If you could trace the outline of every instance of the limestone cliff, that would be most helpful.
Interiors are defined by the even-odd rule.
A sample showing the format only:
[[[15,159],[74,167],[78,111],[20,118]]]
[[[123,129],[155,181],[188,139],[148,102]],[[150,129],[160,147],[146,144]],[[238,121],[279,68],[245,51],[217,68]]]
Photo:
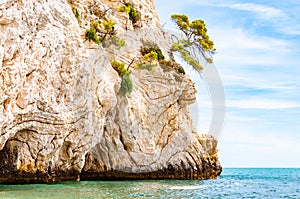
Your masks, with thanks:
[[[195,179],[214,178],[222,172],[217,155],[217,142],[212,136],[206,135],[201,136],[194,132],[188,108],[195,100],[195,88],[189,77],[179,73],[173,69],[166,70],[160,66],[155,67],[153,71],[132,69],[133,92],[123,97],[118,94],[121,80],[118,74],[110,65],[110,60],[117,59],[129,64],[134,57],[139,56],[143,40],[156,42],[168,59],[169,45],[168,38],[164,32],[160,30],[160,23],[155,10],[153,0],[129,1],[139,14],[139,21],[133,23],[126,12],[119,12],[118,8],[125,2],[109,0],[32,0],[2,0],[0,4],[0,183],[50,182],[59,180],[100,179]],[[126,46],[121,48],[116,46],[104,47],[85,40],[85,30],[89,28],[90,22],[102,18],[104,13],[106,18],[116,22],[115,28],[120,36],[126,40]],[[76,19],[74,9],[79,15]]]

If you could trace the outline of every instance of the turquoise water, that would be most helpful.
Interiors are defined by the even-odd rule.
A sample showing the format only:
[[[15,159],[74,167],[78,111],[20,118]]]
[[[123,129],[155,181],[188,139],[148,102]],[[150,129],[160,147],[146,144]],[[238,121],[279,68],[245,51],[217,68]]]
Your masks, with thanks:
[[[68,182],[49,184],[17,185],[0,185],[0,198],[26,198],[30,199],[41,198],[92,198],[176,198],[180,199],[185,198],[230,198],[234,199],[241,198],[300,198],[300,169],[223,169],[222,175],[217,180],[206,180],[202,181],[196,180],[186,180],[134,181],[96,181]]]

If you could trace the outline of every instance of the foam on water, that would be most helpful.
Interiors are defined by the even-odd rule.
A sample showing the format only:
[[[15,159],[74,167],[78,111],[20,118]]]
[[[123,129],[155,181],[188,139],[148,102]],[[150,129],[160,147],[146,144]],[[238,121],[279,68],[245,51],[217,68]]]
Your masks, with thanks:
[[[193,190],[198,189],[205,188],[208,186],[173,186],[168,189],[179,190]]]

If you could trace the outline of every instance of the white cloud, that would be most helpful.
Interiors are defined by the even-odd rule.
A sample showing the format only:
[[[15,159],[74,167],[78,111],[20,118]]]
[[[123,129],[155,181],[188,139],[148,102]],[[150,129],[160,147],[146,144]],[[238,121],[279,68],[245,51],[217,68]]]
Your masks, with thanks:
[[[248,99],[243,100],[228,100],[227,103],[227,107],[233,108],[250,109],[261,109],[265,110],[280,109],[299,108],[300,108],[300,104],[294,102],[281,100],[277,100],[259,99]]]
[[[255,32],[250,32],[241,28],[234,28],[225,23],[209,27],[209,32],[214,42],[218,52],[214,58],[216,66],[218,67],[225,85],[244,85],[250,87],[275,89],[279,90],[288,89],[292,90],[296,88],[295,81],[297,77],[296,76],[300,71],[297,66],[300,61],[298,57],[294,56],[297,51],[297,47],[290,41],[279,38],[270,37],[259,35]]]
[[[213,4],[211,3],[206,6],[217,7],[229,8],[231,9],[243,11],[247,11],[255,14],[257,20],[253,19],[253,23],[257,26],[262,26],[267,24],[275,30],[282,34],[289,35],[300,35],[299,17],[298,12],[299,14],[299,6],[292,7],[294,5],[290,4],[290,7],[284,9],[284,8],[280,9],[270,6],[252,3],[242,3],[220,4]],[[293,12],[297,14],[292,15]],[[289,4],[288,2],[285,4]],[[247,17],[250,18],[252,17]]]
[[[287,136],[283,134],[270,136],[263,133],[257,134],[250,133],[244,128],[238,128],[234,127],[235,131],[225,132],[222,136],[219,142],[219,156],[221,163],[223,167],[300,167],[300,159],[296,158],[300,152],[300,145],[298,144],[299,140]]]
[[[300,26],[299,24],[293,25],[291,25],[287,26],[286,24],[293,24],[289,22],[285,22],[287,23],[285,24],[279,25],[277,29],[281,32],[287,35],[294,35],[299,36],[300,34]]]
[[[224,7],[240,10],[253,12],[258,15],[258,17],[262,18],[263,19],[285,18],[287,17],[283,11],[279,9],[276,8],[263,5],[251,3],[236,3],[238,4],[224,5]]]
[[[225,3],[221,1],[220,2],[216,1],[212,1],[208,2],[199,2],[198,5],[206,6],[211,7],[217,7],[234,9],[235,10],[246,11],[254,13],[258,18],[266,20],[272,20],[279,19],[281,20],[286,19],[289,17],[282,10],[271,6],[261,5],[263,4],[249,3],[237,3],[229,2]]]
[[[257,35],[244,29],[240,28],[233,28],[228,25],[224,24],[224,25],[209,27],[209,33],[211,34],[211,38],[214,40],[216,49],[219,53],[215,56],[215,60],[219,61],[221,63],[227,63],[239,65],[246,64],[256,65],[258,64],[266,66],[271,65],[282,65],[288,59],[283,59],[283,57],[292,52],[291,46],[292,48],[291,42],[280,39],[269,37]]]
[[[230,120],[236,122],[254,122],[259,120],[259,118],[253,117],[244,116],[236,115],[235,115],[230,114],[226,116],[226,120]]]
[[[276,80],[276,79],[280,79],[280,77],[274,77],[274,73],[273,75],[272,73],[273,77],[263,78],[253,78],[253,74],[249,73],[248,73],[246,77],[241,71],[241,74],[240,74],[236,72],[232,74],[225,74],[222,76],[225,87],[234,86],[242,87],[240,88],[246,90],[253,89],[257,89],[273,91],[288,91],[294,92],[296,93],[300,88],[299,86],[295,85],[295,83],[293,82],[289,82],[284,80],[282,76],[281,75],[281,81]]]

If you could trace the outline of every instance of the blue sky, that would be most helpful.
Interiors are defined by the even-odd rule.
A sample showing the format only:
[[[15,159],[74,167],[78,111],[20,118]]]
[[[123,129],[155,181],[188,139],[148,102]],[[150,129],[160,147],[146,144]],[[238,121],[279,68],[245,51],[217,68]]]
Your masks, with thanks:
[[[219,141],[219,154],[221,162],[224,167],[300,167],[300,40],[300,1],[288,0],[271,1],[267,0],[255,1],[229,0],[225,1],[213,0],[208,1],[198,0],[175,1],[171,0],[155,0],[157,10],[165,29],[174,29],[174,25],[170,20],[170,15],[174,13],[185,13],[192,19],[203,19],[208,29],[208,33],[214,42],[218,52],[213,59],[223,80],[226,98],[226,119],[225,126]],[[204,87],[199,86],[198,95],[201,102],[200,113],[201,120],[200,124],[201,132],[207,132],[209,124],[209,117],[205,117],[210,110],[209,97]]]

